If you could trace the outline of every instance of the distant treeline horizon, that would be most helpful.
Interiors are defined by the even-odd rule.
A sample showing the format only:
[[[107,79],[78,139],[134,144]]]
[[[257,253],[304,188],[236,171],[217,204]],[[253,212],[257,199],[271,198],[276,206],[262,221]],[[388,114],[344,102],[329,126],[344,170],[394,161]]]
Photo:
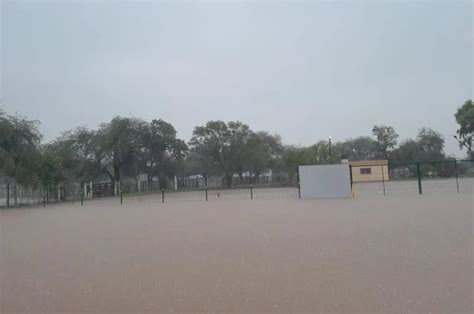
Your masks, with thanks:
[[[74,181],[87,182],[105,174],[114,185],[125,177],[146,174],[148,182],[158,177],[161,183],[166,178],[199,174],[205,177],[216,175],[224,177],[229,188],[232,184],[232,177],[237,173],[242,180],[244,172],[256,177],[270,171],[274,173],[285,173],[291,180],[295,180],[297,165],[337,163],[343,158],[354,160],[386,159],[395,163],[406,163],[416,161],[441,161],[456,158],[444,153],[445,140],[440,133],[426,126],[421,126],[417,135],[399,142],[399,136],[393,126],[375,125],[371,128],[372,136],[358,136],[341,141],[321,140],[311,145],[305,146],[284,144],[280,135],[263,130],[253,130],[247,125],[239,121],[210,121],[194,128],[191,139],[187,142],[177,137],[177,132],[172,124],[161,119],[146,120],[142,119],[116,116],[110,121],[101,123],[97,129],[78,127],[66,131],[50,142],[42,143],[43,136],[38,127],[40,122],[17,115],[10,115],[0,109],[0,174],[14,179],[21,184],[55,186]],[[474,132],[474,112],[472,100],[468,100],[453,114],[459,126],[456,137],[461,148],[466,149],[468,158],[472,156],[472,139]]]

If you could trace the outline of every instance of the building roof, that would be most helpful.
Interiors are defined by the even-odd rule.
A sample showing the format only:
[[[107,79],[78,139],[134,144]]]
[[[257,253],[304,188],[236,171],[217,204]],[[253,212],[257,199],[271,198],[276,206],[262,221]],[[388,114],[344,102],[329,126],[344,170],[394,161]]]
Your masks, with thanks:
[[[388,160],[365,160],[363,161],[351,161],[348,163],[352,166],[358,167],[361,166],[375,166],[388,165]]]

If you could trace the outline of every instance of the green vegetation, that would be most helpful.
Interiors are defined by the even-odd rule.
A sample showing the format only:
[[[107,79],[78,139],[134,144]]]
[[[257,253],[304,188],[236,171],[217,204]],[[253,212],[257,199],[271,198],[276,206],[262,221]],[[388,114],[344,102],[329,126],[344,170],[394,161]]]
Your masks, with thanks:
[[[459,143],[461,148],[467,148],[468,157],[472,160],[474,159],[472,152],[472,146],[474,135],[474,104],[472,100],[467,100],[457,111],[455,114],[456,121],[459,125],[459,129],[457,130],[457,134],[456,138]]]
[[[83,127],[67,131],[50,143],[41,144],[42,136],[38,130],[39,122],[22,117],[9,115],[0,109],[0,176],[27,187],[39,186],[61,188],[70,183],[87,182],[95,180],[108,181],[115,184],[127,177],[145,176],[148,183],[158,179],[162,188],[166,188],[166,178],[183,177],[200,174],[206,179],[211,176],[219,176],[225,178],[227,188],[232,186],[234,175],[238,175],[242,184],[244,173],[250,174],[251,181],[268,172],[283,174],[292,182],[297,182],[297,165],[337,163],[343,158],[353,160],[388,159],[393,163],[440,161],[452,159],[443,152],[445,140],[441,134],[429,128],[421,128],[416,138],[404,140],[398,145],[398,135],[392,126],[374,125],[372,132],[374,137],[358,137],[334,143],[322,140],[308,147],[286,146],[279,135],[250,129],[248,125],[237,121],[209,121],[205,125],[195,127],[191,140],[187,143],[177,137],[177,133],[173,125],[160,119],[155,119],[150,122],[135,118],[117,117],[108,122],[101,124],[97,130],[91,130]],[[459,126],[456,137],[461,147],[466,149],[472,159],[472,141],[474,134],[474,107],[472,100],[467,100],[454,115]],[[438,174],[448,171],[433,166],[428,172]]]

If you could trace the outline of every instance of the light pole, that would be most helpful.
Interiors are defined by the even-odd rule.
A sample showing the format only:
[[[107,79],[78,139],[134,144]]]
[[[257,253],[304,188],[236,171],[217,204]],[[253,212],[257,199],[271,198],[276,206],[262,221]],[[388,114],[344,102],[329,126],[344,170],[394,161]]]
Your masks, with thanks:
[[[329,136],[329,160],[331,165],[332,163],[332,149],[331,142],[332,138],[333,137]]]

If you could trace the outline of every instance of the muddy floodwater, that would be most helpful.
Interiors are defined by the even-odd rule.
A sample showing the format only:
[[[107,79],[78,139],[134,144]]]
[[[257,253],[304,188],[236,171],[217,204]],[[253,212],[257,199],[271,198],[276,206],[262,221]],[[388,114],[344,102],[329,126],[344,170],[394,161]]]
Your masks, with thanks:
[[[22,312],[165,313],[202,312],[353,313],[473,313],[473,193],[448,195],[435,195],[346,200],[300,200],[296,199],[264,200],[226,200],[169,202],[161,205],[159,197],[126,199],[122,207],[117,199],[87,201],[82,208],[79,203],[54,205],[43,208],[33,208],[0,210],[0,313]]]

